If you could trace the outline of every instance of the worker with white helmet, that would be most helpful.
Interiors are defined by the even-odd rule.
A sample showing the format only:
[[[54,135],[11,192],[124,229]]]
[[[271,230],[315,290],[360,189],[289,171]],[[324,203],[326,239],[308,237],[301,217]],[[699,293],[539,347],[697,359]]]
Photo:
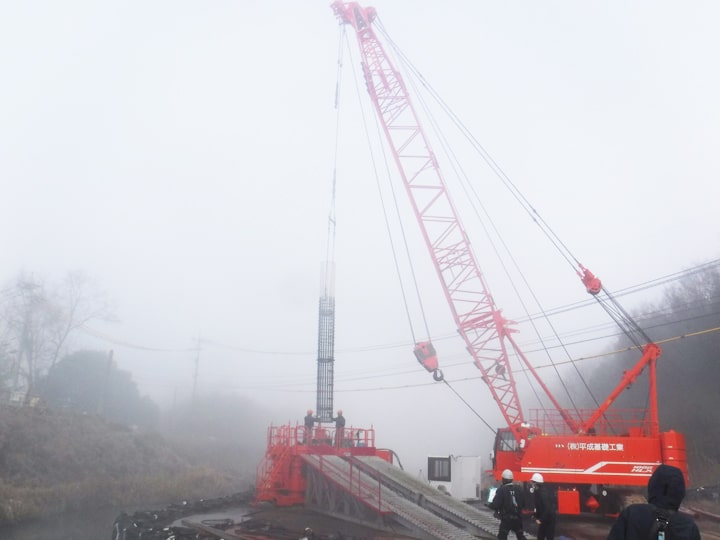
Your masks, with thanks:
[[[306,527],[304,530],[303,535],[300,540],[312,540],[316,538],[316,536],[314,532],[310,527]]]
[[[554,498],[550,490],[544,484],[544,479],[541,473],[534,473],[531,478],[534,497],[535,510],[533,516],[538,526],[537,537],[538,540],[554,540],[557,513]]]
[[[522,510],[524,506],[524,501],[522,489],[520,487],[513,484],[513,474],[511,470],[507,469],[502,472],[501,477],[502,484],[496,491],[493,499],[488,505],[500,519],[499,531],[497,536],[498,540],[506,540],[510,531],[514,532],[518,540],[525,540],[522,519]]]

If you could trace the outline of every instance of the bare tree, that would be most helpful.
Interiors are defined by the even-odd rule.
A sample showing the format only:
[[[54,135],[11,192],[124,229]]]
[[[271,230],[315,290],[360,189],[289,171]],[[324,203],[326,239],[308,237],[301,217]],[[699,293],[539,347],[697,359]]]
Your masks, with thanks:
[[[51,349],[48,368],[54,366],[59,359],[66,352],[64,348],[69,345],[68,341],[72,333],[94,320],[109,320],[113,318],[105,295],[98,290],[97,286],[88,276],[81,272],[75,271],[67,274],[54,294],[54,303],[59,309],[59,318],[49,338]]]
[[[72,334],[89,321],[109,318],[109,310],[104,297],[88,277],[79,272],[70,272],[58,284],[48,285],[44,281],[24,273],[19,274],[0,294],[0,378],[0,389],[12,397],[22,394],[26,398],[31,396],[37,378],[51,368],[65,352]],[[4,358],[5,370],[1,365]]]

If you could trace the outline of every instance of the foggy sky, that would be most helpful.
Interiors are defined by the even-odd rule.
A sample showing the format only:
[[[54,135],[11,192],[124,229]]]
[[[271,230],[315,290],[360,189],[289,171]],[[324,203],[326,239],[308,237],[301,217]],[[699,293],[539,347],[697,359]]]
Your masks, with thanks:
[[[318,301],[333,172],[336,116],[334,107],[339,29],[328,2],[160,1],[150,2],[4,2],[0,11],[0,235],[0,277],[5,284],[23,270],[49,280],[79,268],[97,280],[111,297],[119,323],[95,324],[72,345],[114,350],[120,368],[131,370],[142,391],[167,406],[191,393],[197,338],[202,338],[198,387],[201,392],[241,392],[272,409],[268,422],[296,421],[314,404]],[[638,284],[718,256],[720,144],[720,74],[716,68],[718,4],[711,2],[574,3],[408,2],[374,2],[387,32],[579,258],[614,290]],[[377,427],[379,446],[394,448],[409,469],[420,468],[427,454],[468,455],[487,450],[489,431],[444,386],[435,384],[416,364],[359,117],[342,116],[337,181],[337,264],[336,403],[353,425]],[[540,242],[527,218],[500,211],[498,219],[517,242],[539,296],[551,307],[585,299],[584,291],[568,267],[549,263],[556,254]],[[433,336],[453,336],[452,321],[424,252],[417,255]],[[495,426],[503,422],[484,385],[476,379],[457,383],[457,389]],[[480,374],[452,340],[437,339],[438,350],[449,358],[448,376],[459,379]],[[342,112],[355,94],[347,56]],[[496,292],[496,300],[515,319],[515,304]],[[486,203],[492,206],[497,189],[487,176]]]

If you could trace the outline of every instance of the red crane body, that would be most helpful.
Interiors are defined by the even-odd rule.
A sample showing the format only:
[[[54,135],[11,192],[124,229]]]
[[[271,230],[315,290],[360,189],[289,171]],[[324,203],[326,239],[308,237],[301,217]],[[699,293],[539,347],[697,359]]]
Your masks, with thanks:
[[[513,470],[516,480],[528,481],[534,472],[542,473],[546,482],[556,484],[561,513],[597,512],[614,513],[621,504],[604,486],[645,486],[655,467],[662,463],[677,465],[687,474],[684,436],[673,431],[659,433],[655,371],[661,348],[651,343],[645,345],[641,358],[597,409],[589,411],[568,410],[561,406],[513,339],[513,322],[504,318],[488,289],[476,257],[447,190],[445,179],[419,120],[402,77],[374,32],[375,9],[337,0],[331,5],[340,22],[353,26],[358,42],[367,89],[384,132],[459,333],[505,419],[508,426],[497,431],[492,472],[498,480],[503,469]],[[555,409],[535,412],[533,419],[524,417],[508,354],[516,356],[551,401]],[[608,409],[623,390],[634,382],[647,366],[649,374],[650,388],[649,419],[646,411],[618,411],[614,417]],[[417,343],[415,354],[422,365],[438,380],[443,380],[431,342]],[[601,281],[581,265],[576,271],[590,294],[597,295],[603,291]]]

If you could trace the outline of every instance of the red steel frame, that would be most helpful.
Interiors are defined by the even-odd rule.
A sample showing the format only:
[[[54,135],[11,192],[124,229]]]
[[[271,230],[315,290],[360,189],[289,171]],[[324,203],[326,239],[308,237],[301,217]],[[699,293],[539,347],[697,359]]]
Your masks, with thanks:
[[[304,466],[302,456],[306,454],[318,455],[363,456],[376,456],[392,463],[391,451],[375,448],[375,432],[373,428],[359,428],[348,426],[343,429],[339,441],[336,429],[320,425],[307,430],[303,425],[290,425],[272,426],[268,429],[266,453],[264,459],[258,467],[256,473],[256,489],[255,502],[270,502],[280,506],[291,506],[305,503],[306,478],[303,472]]]
[[[414,109],[402,78],[390,61],[371,24],[376,16],[375,8],[362,8],[357,3],[335,1],[332,6],[340,21],[354,26],[361,53],[363,69],[369,92],[379,117],[426,244],[429,250],[458,330],[507,422],[519,441],[525,435],[521,426],[525,423],[508,357],[508,348],[512,349],[524,363],[557,409],[562,410],[559,404],[512,338],[511,322],[505,319],[493,300],[454,205],[449,197],[444,178]],[[577,427],[569,414],[566,420],[573,427]]]
[[[598,409],[579,416],[561,406],[513,339],[512,321],[505,319],[493,300],[454,205],[449,196],[443,175],[416,113],[402,77],[389,58],[372,27],[377,14],[373,7],[363,8],[356,2],[337,1],[331,5],[338,19],[354,28],[360,51],[367,88],[382,126],[459,332],[509,426],[498,433],[511,432],[517,447],[506,452],[496,448],[494,469],[496,478],[505,467],[519,472],[519,480],[528,480],[532,473],[542,471],[549,476],[548,481],[565,483],[643,485],[658,463],[670,462],[682,468],[687,477],[684,437],[674,432],[659,434],[655,366],[661,351],[656,344],[645,345],[641,358]],[[638,377],[645,367],[649,368],[650,392],[650,418],[644,427],[613,436],[604,432],[602,441],[596,439],[596,426],[618,395]],[[550,436],[537,426],[531,427],[524,418],[508,355],[509,349],[516,354],[549,398],[569,435]],[[580,264],[578,274],[590,293],[597,294],[602,290],[601,282]],[[536,464],[550,461],[557,462],[552,468]],[[573,451],[579,448],[593,448],[584,454]]]

